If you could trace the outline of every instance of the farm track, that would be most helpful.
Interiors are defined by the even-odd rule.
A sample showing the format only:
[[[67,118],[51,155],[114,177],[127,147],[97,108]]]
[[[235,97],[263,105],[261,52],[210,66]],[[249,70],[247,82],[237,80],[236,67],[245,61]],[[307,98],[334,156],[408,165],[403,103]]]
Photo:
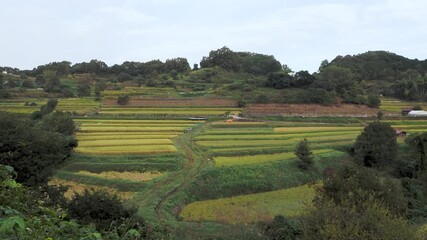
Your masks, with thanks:
[[[206,158],[197,147],[192,147],[190,143],[191,137],[202,129],[203,125],[193,129],[193,132],[182,135],[175,139],[174,140],[175,144],[181,149],[183,149],[188,160],[184,166],[180,171],[172,173],[164,179],[156,183],[151,187],[137,195],[133,201],[135,205],[139,207],[143,211],[150,210],[141,214],[148,220],[160,223],[177,224],[178,222],[175,216],[165,208],[167,203],[177,194],[182,190],[189,186],[207,163]]]

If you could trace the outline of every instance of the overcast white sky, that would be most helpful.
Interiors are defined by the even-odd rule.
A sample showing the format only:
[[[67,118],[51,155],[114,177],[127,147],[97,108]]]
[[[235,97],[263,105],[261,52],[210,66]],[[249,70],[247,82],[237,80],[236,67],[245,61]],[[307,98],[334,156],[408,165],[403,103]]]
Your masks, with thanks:
[[[70,1],[48,0],[0,0],[1,7],[0,16],[0,66],[10,66],[22,69],[29,69],[49,62],[67,60],[73,63],[99,59],[111,65],[125,61],[147,61],[155,59],[165,60],[176,57],[186,57],[191,65],[198,62],[211,51],[226,45],[234,51],[248,51],[272,55],[295,71],[302,70],[316,71],[322,60],[326,59],[331,60],[338,55],[355,54],[373,50],[387,50],[410,58],[427,59],[427,22],[426,18],[427,0],[327,0],[323,1],[309,0],[290,1],[286,0],[141,0],[76,0]]]

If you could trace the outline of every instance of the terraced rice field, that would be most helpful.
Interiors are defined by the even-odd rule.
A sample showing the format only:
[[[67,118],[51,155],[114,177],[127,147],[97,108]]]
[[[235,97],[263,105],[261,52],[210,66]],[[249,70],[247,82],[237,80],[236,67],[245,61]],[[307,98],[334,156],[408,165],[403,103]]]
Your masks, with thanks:
[[[168,174],[181,168],[185,159],[175,145],[173,139],[183,133],[187,129],[201,123],[200,121],[176,120],[123,120],[89,119],[75,119],[79,129],[76,135],[78,146],[69,163],[56,173],[54,181],[50,184],[61,183],[71,187],[71,191],[80,191],[84,188],[94,187],[108,190],[113,194],[123,195],[124,192],[128,199],[135,193],[143,190]]]
[[[233,224],[245,224],[252,223],[262,220],[271,220],[276,214],[282,214],[288,217],[299,216],[304,208],[303,202],[309,203],[314,195],[314,188],[305,184],[322,179],[322,170],[330,167],[334,168],[348,157],[346,151],[350,149],[357,137],[368,123],[340,124],[334,125],[330,124],[287,122],[230,124],[221,122],[211,124],[201,134],[193,138],[196,145],[205,151],[211,160],[211,167],[202,172],[192,191],[199,200],[188,205],[181,211],[180,216],[184,221],[194,221],[199,222],[210,221]],[[294,152],[296,144],[303,138],[308,138],[311,147],[317,172],[312,172],[308,174],[297,167],[297,160]],[[427,130],[427,120],[406,121],[398,120],[387,120],[394,128],[404,130],[410,133]],[[399,138],[399,143],[404,140]]]
[[[16,113],[20,113],[29,114],[35,111],[39,110],[42,105],[46,104],[47,100],[45,99],[25,98],[20,98],[18,99],[2,99],[0,102],[0,111],[4,111]],[[26,101],[27,102],[32,102],[36,103],[36,106],[25,106]]]
[[[251,156],[245,156],[223,157],[215,157],[214,159],[216,167],[222,167],[242,165],[253,164],[260,164],[272,162],[277,161],[282,161],[296,158],[294,152],[284,152],[286,153],[270,154],[262,154]],[[334,152],[334,150],[328,149],[324,149],[318,150],[313,151],[313,155],[320,155],[324,153],[329,153]]]
[[[79,130],[77,137],[80,145],[74,150],[79,153],[92,154],[142,154],[178,152],[171,139],[184,132],[184,130],[196,124],[198,122],[184,121],[158,121],[153,120],[149,121],[135,120],[106,120],[98,121],[91,119],[80,119],[75,121],[79,124]]]
[[[389,98],[382,98],[381,100],[381,104],[380,108],[383,112],[388,113],[395,115],[400,115],[403,108],[404,109],[411,109],[415,106],[421,106],[425,111],[427,108],[427,102],[416,102],[402,101],[397,99]]]
[[[102,115],[150,115],[173,116],[218,116],[228,114],[237,114],[241,112],[241,109],[237,108],[218,108],[186,107],[174,107],[176,108],[166,107],[162,108],[148,107],[104,107],[99,113]]]
[[[58,104],[56,108],[57,110],[81,114],[86,114],[95,112],[99,110],[100,103],[94,100],[94,98],[63,98],[58,100]],[[18,98],[14,99],[8,99],[0,101],[0,110],[18,113],[22,113],[29,114],[40,109],[41,106],[47,103],[47,99],[43,98],[38,99],[34,98]],[[36,106],[25,106],[25,102],[36,103]]]
[[[169,88],[165,87],[163,88],[151,87],[147,87],[143,86],[145,87],[126,87],[120,90],[106,90],[103,92],[103,96],[108,98],[109,97],[116,97],[120,95],[126,94],[132,96],[139,96],[143,95],[148,96],[168,96],[172,94],[172,95],[176,93],[176,90],[173,88]]]
[[[86,114],[93,113],[98,111],[101,105],[99,101],[95,101],[95,98],[87,97],[83,98],[67,98],[59,99],[58,101],[57,110],[64,111],[81,114]]]
[[[304,213],[303,210],[306,205],[310,205],[315,193],[315,185],[304,185],[302,186],[275,191],[256,194],[252,194],[228,198],[195,202],[188,205],[181,211],[180,216],[184,221],[197,221],[195,222],[211,221],[232,224],[255,223],[259,221],[270,221],[277,215],[283,215],[287,217],[292,217],[299,216]]]
[[[75,194],[76,193],[80,194],[84,192],[85,189],[90,189],[103,190],[111,194],[117,195],[117,196],[123,200],[126,200],[132,198],[134,194],[133,192],[122,192],[114,188],[107,187],[103,187],[96,185],[92,185],[84,184],[73,181],[69,181],[57,178],[52,178],[54,179],[50,180],[49,185],[60,185],[68,187],[68,189],[64,194],[67,199],[71,199]]]

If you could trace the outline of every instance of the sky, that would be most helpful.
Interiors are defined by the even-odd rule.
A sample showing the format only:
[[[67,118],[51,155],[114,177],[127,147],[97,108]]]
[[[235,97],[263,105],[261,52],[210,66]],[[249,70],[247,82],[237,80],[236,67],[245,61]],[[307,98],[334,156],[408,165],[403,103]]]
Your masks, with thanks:
[[[48,0],[0,0],[1,7],[0,16],[0,66],[7,66],[28,69],[52,62],[65,60],[74,63],[85,62],[96,59],[106,62],[109,66],[127,61],[135,61],[144,62],[156,59],[164,60],[179,57],[187,58],[191,66],[198,62],[212,50],[226,46],[235,51],[246,51],[271,55],[294,71],[305,70],[312,72],[317,71],[321,61],[326,59],[330,61],[338,55],[352,55],[375,50],[386,50],[413,59],[427,59],[427,22],[424,17],[427,6],[427,0],[327,0],[323,1],[307,0],[292,1],[288,0],[135,0],[76,0],[70,1]]]

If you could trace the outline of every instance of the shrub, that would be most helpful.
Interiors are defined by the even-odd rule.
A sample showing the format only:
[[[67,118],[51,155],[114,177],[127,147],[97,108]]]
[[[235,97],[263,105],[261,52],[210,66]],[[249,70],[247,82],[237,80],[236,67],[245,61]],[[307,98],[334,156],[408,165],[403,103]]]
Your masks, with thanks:
[[[268,239],[276,240],[281,239],[300,239],[302,232],[299,225],[298,224],[295,220],[291,220],[284,217],[284,216],[278,215],[280,216],[275,216],[272,222],[270,223],[263,223],[261,224],[263,233]]]
[[[130,97],[127,95],[119,95],[117,100],[117,104],[122,105],[127,105],[129,103]]]
[[[377,95],[369,95],[367,101],[367,106],[371,107],[372,108],[378,108],[380,106],[381,102],[380,97]]]
[[[71,217],[77,219],[84,224],[94,224],[98,230],[106,230],[113,226],[118,226],[126,222],[136,214],[136,208],[126,208],[121,201],[116,195],[112,195],[103,190],[87,190],[80,194],[76,193],[74,197],[70,201],[67,206]]]

